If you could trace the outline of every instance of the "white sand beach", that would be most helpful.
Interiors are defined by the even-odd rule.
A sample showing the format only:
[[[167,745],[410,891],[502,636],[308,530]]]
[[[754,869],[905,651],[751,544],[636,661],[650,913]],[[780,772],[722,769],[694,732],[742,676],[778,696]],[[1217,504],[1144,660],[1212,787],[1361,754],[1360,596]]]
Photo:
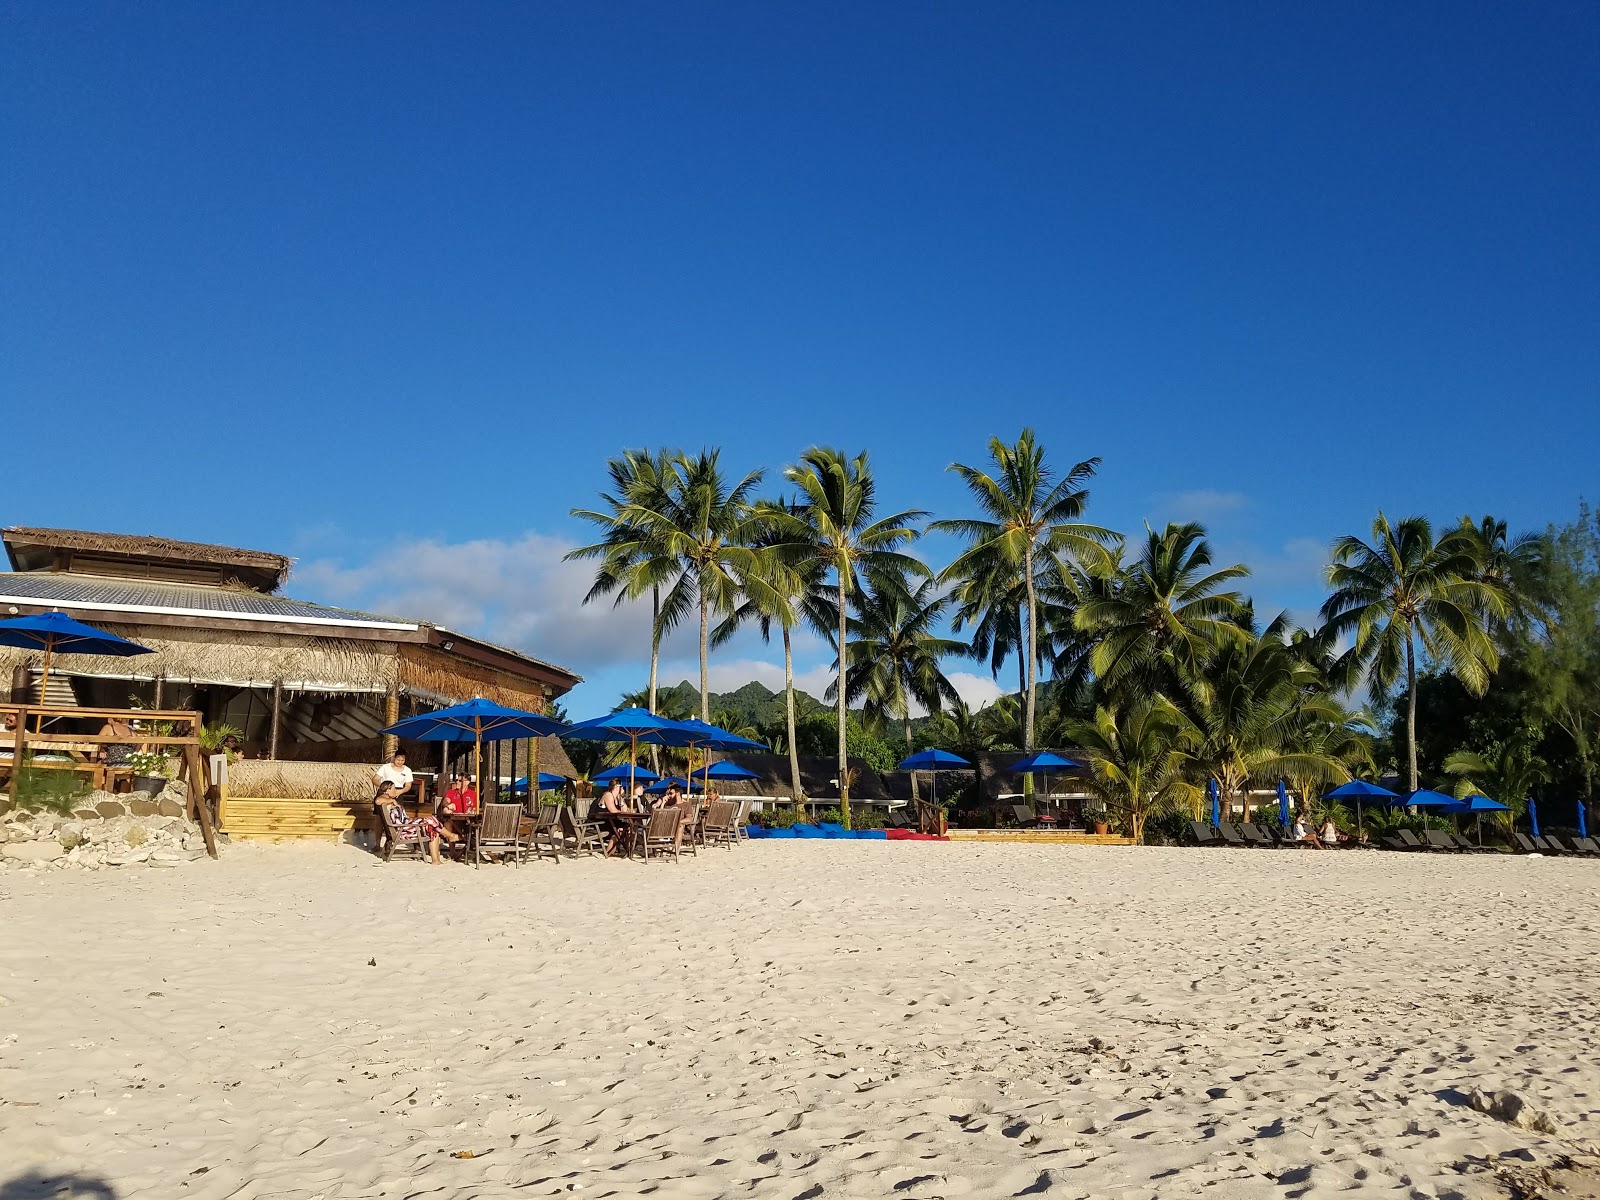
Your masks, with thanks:
[[[865,1197],[1299,1197],[1349,1192],[1417,1197],[1508,1195],[1501,1169],[1535,1170],[1600,1141],[1595,948],[1600,945],[1600,863],[1550,859],[784,841],[709,853],[680,865],[582,861],[474,869],[379,862],[350,846],[236,846],[222,859],[167,871],[10,873],[1,878],[0,1195],[224,1200],[450,1196]],[[1466,1104],[1472,1089],[1513,1090],[1553,1133],[1519,1127]]]

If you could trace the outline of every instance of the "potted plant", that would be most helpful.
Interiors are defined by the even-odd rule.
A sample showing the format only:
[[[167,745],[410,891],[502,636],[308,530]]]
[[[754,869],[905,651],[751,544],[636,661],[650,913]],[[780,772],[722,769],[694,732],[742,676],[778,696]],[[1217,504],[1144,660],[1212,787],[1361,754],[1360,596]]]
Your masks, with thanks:
[[[1097,835],[1106,835],[1109,829],[1107,810],[1103,802],[1092,801],[1085,805],[1083,812],[1085,824]]]
[[[126,756],[124,765],[132,769],[134,776],[134,790],[158,794],[165,788],[169,778],[169,762],[166,756],[158,753],[139,751]]]

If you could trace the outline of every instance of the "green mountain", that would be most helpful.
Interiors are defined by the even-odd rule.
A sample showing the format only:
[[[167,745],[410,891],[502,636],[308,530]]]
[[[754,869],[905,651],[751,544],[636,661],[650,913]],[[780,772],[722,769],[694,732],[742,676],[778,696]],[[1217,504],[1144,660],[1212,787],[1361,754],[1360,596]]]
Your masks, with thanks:
[[[710,707],[713,713],[723,711],[737,715],[740,724],[760,729],[781,727],[785,718],[784,697],[782,691],[774,691],[758,681],[752,681],[733,691],[721,693],[711,692]],[[658,695],[658,708],[669,715],[677,710],[698,716],[700,705],[699,691],[691,682],[685,680],[674,686],[660,689]],[[796,691],[797,711],[823,707],[822,702],[802,691]]]

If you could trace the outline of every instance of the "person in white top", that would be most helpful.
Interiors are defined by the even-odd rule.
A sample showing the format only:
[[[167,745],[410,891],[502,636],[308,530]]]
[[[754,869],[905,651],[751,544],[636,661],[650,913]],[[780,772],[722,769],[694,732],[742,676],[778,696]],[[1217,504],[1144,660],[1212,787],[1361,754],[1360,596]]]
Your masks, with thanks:
[[[387,782],[393,785],[393,792],[389,799],[397,800],[409,793],[412,789],[414,780],[413,773],[406,765],[406,755],[402,752],[396,752],[390,761],[378,767],[373,776],[375,788]]]
[[[1305,841],[1307,838],[1307,831],[1304,822],[1297,817],[1293,823],[1290,840],[1297,842]]]
[[[1339,834],[1334,822],[1330,816],[1325,821],[1321,831],[1320,838],[1325,848],[1331,848],[1337,845]]]

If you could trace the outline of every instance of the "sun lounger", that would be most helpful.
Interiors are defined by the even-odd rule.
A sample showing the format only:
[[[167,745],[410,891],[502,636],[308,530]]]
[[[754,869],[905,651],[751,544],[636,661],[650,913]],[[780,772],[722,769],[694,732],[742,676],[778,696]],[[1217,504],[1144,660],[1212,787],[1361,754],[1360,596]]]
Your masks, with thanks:
[[[1582,838],[1573,838],[1573,845],[1585,853],[1593,855],[1600,855],[1600,844],[1594,837],[1586,837]]]
[[[887,817],[885,823],[885,827],[895,829],[906,829],[912,827],[912,823],[906,820],[902,813],[898,811],[891,811]]]
[[[1223,840],[1220,834],[1206,822],[1199,820],[1191,820],[1189,823],[1192,837],[1197,845],[1220,845]]]
[[[1494,847],[1478,845],[1461,833],[1445,835],[1451,838],[1457,849],[1471,853],[1495,853]]]
[[[1014,804],[1010,806],[1016,824],[1022,828],[1037,828],[1055,825],[1054,818],[1047,815],[1043,816],[1038,815],[1024,805]]]
[[[1444,831],[1431,829],[1423,831],[1427,849],[1455,853],[1459,853],[1461,848],[1457,846],[1453,838]]]
[[[1217,827],[1217,833],[1225,844],[1240,846],[1247,846],[1251,844],[1244,839],[1237,826],[1230,822],[1224,822]]]
[[[1537,838],[1532,839],[1539,848],[1545,852],[1559,855],[1572,853],[1552,835],[1544,835]]]
[[[1594,853],[1575,838],[1562,839],[1552,835],[1547,835],[1546,840],[1556,845],[1561,852],[1575,855],[1588,856]],[[1586,842],[1590,839],[1582,839],[1582,842]]]
[[[1410,829],[1399,829],[1395,835],[1383,838],[1383,845],[1391,849],[1413,851],[1426,849],[1425,845]]]
[[[1261,847],[1275,847],[1276,843],[1270,834],[1256,824],[1249,822],[1244,822],[1239,825],[1240,832],[1247,843]]]

